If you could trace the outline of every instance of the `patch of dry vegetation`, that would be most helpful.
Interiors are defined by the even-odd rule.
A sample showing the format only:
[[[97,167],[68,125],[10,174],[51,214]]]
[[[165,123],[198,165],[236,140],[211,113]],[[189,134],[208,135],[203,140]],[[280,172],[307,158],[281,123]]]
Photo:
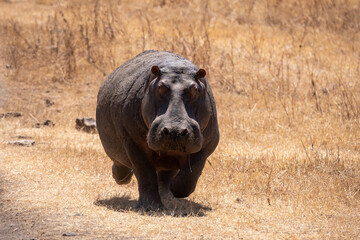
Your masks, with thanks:
[[[3,180],[5,211],[19,213],[29,233],[40,238],[56,238],[66,231],[76,232],[83,238],[114,238],[118,237],[169,238],[355,238],[360,235],[360,136],[360,5],[358,1],[344,0],[285,1],[278,0],[216,1],[197,0],[190,3],[175,0],[120,1],[42,1],[0,2],[1,20],[2,58],[9,68],[5,71],[8,96],[0,111],[18,110],[25,114],[24,118],[13,120],[1,119],[1,176]],[[184,56],[206,69],[216,98],[221,135],[221,142],[204,169],[195,193],[186,201],[170,202],[171,209],[155,217],[131,212],[137,195],[135,179],[127,186],[117,186],[111,177],[111,163],[103,151],[98,136],[78,132],[74,128],[75,117],[94,116],[97,90],[105,76],[125,61],[146,49],[168,50]],[[34,147],[25,149],[6,145],[8,141],[19,135],[31,136],[37,142]],[[56,127],[35,129],[31,125],[46,119],[54,120]],[[55,99],[55,106],[45,108],[45,98]]]

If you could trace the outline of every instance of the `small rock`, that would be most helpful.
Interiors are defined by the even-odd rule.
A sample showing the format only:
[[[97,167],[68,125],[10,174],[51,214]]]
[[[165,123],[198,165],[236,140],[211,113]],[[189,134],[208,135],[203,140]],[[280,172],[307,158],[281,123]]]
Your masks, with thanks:
[[[200,211],[197,215],[197,216],[202,217],[206,216],[206,214],[202,211]]]
[[[8,64],[6,64],[6,69],[12,69],[12,65]]]
[[[23,146],[29,147],[34,145],[35,143],[35,141],[34,140],[22,139],[21,140],[9,141],[8,144]]]
[[[44,122],[40,123],[36,123],[34,126],[34,127],[39,128],[42,126],[48,126],[52,127],[56,125],[50,120],[45,120]]]
[[[47,107],[49,107],[55,104],[56,103],[52,100],[47,98],[45,101]]]
[[[81,213],[74,213],[73,216],[76,217],[81,216],[85,216]]]
[[[77,236],[77,233],[71,232],[66,232],[61,235],[63,236],[65,236],[69,237],[73,236]]]
[[[16,117],[21,117],[23,114],[20,112],[15,112],[13,113],[9,116]]]
[[[45,120],[42,124],[45,126],[51,126],[52,127],[56,125],[50,120]]]
[[[5,114],[0,114],[0,118],[6,117],[4,118],[15,117],[20,117],[24,115],[20,112],[13,112],[11,111]]]
[[[86,117],[87,118],[77,118],[76,121],[76,129],[85,131],[86,132],[91,133],[95,133],[96,131],[96,123],[95,119]]]

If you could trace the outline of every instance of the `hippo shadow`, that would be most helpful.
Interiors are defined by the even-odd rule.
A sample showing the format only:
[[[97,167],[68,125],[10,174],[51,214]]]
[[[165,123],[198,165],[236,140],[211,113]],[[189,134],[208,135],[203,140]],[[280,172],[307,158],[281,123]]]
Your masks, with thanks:
[[[137,200],[132,199],[128,196],[119,196],[113,197],[106,199],[98,199],[93,203],[97,206],[108,208],[107,209],[119,212],[125,212],[130,211],[135,212],[146,215],[157,216],[164,216],[164,215],[176,217],[202,217],[206,216],[206,212],[212,210],[211,208],[187,199],[179,199],[173,198],[170,200],[168,199],[164,200],[165,209],[154,212],[153,211],[149,212],[141,210],[136,208]]]

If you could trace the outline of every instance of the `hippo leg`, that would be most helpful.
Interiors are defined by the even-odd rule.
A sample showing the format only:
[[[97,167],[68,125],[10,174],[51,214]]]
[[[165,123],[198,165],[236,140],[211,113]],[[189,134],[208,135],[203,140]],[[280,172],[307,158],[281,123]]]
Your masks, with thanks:
[[[158,175],[159,193],[161,197],[162,201],[167,207],[168,208],[175,209],[178,205],[176,200],[173,195],[173,194],[170,189],[170,185],[172,181],[178,172],[178,170],[174,171],[160,171],[159,170]]]
[[[114,180],[115,178],[116,183],[120,185],[129,183],[131,180],[133,173],[131,169],[119,163],[115,162],[114,161],[112,168],[112,173]]]
[[[202,151],[190,156],[189,160],[189,164],[184,164],[184,165],[176,176],[173,180],[170,185],[170,189],[173,194],[175,198],[184,198],[189,196],[195,189],[198,179],[201,174],[206,161],[206,157],[202,153]]]
[[[169,198],[173,198],[173,195],[171,191],[170,190],[170,185],[172,181],[178,172],[179,171],[160,171],[158,172],[158,176],[159,192],[161,197],[164,198],[168,197]]]
[[[159,171],[158,174],[158,179],[159,185],[163,186],[164,187],[169,188],[171,182],[178,172],[179,171]]]
[[[127,154],[132,163],[134,167],[134,172],[138,182],[139,199],[136,208],[145,210],[146,211],[150,210],[154,211],[156,210],[163,209],[163,204],[162,204],[158,189],[158,182],[156,170],[149,160],[146,155],[141,148],[140,148],[133,142],[129,139],[124,143]]]

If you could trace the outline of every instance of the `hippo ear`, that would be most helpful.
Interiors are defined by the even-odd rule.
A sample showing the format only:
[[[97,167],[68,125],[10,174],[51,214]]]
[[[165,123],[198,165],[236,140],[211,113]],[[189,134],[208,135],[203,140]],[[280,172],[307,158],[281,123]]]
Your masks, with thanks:
[[[147,89],[149,85],[153,84],[158,78],[161,74],[161,72],[158,66],[157,65],[153,65],[151,69],[149,78],[147,82],[146,81],[145,89]]]
[[[161,73],[159,67],[155,65],[151,68],[151,73],[156,77],[158,77],[160,74]]]
[[[206,75],[206,71],[203,69],[199,69],[196,73],[196,80],[198,80],[204,78]]]
[[[206,83],[204,79],[204,78],[206,75],[206,71],[203,69],[199,69],[196,73],[195,78],[197,82],[198,80],[198,82],[200,85],[202,89],[206,89]]]

